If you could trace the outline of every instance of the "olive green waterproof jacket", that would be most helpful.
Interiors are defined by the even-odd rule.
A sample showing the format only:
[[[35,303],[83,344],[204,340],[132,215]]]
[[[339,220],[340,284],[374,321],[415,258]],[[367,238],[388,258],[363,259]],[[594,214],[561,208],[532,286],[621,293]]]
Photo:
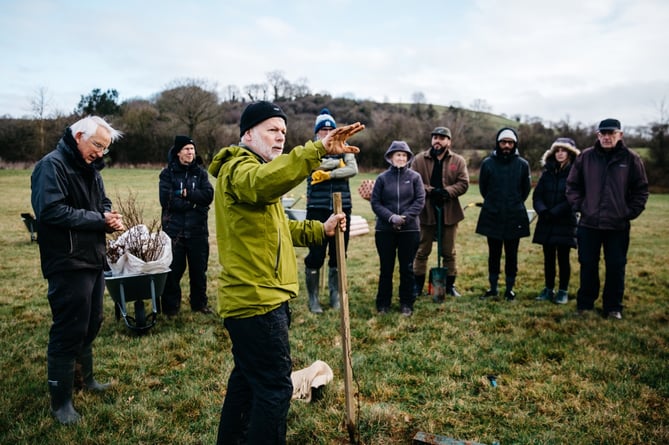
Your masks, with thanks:
[[[294,246],[305,246],[322,243],[325,238],[323,223],[314,220],[296,221],[287,219],[280,198],[299,184],[319,165],[325,150],[321,142],[307,142],[305,146],[297,146],[287,154],[283,154],[267,163],[249,148],[241,146],[232,146],[221,149],[214,157],[208,171],[217,178],[214,200],[216,223],[216,233],[219,261],[222,267],[219,278],[217,309],[222,318],[244,318],[261,315],[277,308],[283,303],[297,296],[299,289],[296,256]]]

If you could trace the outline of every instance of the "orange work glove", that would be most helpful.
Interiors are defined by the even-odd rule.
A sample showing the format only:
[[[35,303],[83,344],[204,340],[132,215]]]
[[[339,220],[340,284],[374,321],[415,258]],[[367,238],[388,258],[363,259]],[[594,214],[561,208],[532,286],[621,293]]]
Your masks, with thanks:
[[[359,153],[360,149],[358,147],[349,145],[346,144],[347,139],[364,130],[365,126],[359,122],[356,123],[336,128],[328,133],[322,140],[324,146],[327,154]]]

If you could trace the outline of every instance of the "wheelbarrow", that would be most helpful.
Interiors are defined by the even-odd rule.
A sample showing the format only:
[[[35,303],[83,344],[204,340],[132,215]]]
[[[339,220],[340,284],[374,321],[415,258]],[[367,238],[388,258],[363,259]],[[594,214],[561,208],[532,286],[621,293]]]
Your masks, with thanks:
[[[115,313],[117,321],[122,317],[127,327],[134,332],[144,333],[156,324],[158,309],[158,300],[162,295],[169,270],[159,273],[131,275],[109,276],[105,277],[106,286],[115,304]],[[128,303],[134,303],[134,317],[128,314]],[[150,300],[150,311],[147,316],[144,300]]]
[[[293,220],[302,221],[306,219],[306,215],[307,211],[302,209],[295,209],[294,206],[304,197],[301,195],[296,199],[289,197],[283,197],[281,200],[286,215],[289,219]]]
[[[37,241],[37,222],[33,215],[29,213],[21,213],[21,217],[26,227],[30,233],[30,238],[31,242]]]

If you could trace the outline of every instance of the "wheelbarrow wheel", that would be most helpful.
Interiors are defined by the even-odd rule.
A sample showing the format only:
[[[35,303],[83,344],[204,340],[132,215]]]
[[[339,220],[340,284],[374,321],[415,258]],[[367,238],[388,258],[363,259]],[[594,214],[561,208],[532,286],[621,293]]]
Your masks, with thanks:
[[[145,308],[143,300],[136,300],[134,304],[135,308],[135,319],[137,327],[146,327],[146,315]]]

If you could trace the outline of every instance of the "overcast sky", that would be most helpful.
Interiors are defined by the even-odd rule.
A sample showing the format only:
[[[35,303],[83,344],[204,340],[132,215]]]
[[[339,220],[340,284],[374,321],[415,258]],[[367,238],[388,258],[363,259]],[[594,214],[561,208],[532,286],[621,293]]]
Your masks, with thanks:
[[[389,0],[383,1],[347,0],[314,1],[300,0],[189,0],[116,0],[112,1],[58,0],[0,0],[0,49],[0,115],[32,116],[31,103],[40,89],[47,92],[48,112],[72,112],[82,96],[96,89],[117,89],[121,100],[152,97],[176,79],[201,79],[216,87],[222,96],[225,87],[265,82],[269,71],[280,71],[292,84],[303,78],[312,92],[389,102],[411,102],[416,92],[422,93],[429,104],[469,106],[482,99],[495,114],[537,117],[547,122],[567,121],[592,126],[605,117],[618,117],[625,126],[642,125],[660,119],[662,105],[669,106],[669,0],[563,0],[559,1],[483,0]]]

